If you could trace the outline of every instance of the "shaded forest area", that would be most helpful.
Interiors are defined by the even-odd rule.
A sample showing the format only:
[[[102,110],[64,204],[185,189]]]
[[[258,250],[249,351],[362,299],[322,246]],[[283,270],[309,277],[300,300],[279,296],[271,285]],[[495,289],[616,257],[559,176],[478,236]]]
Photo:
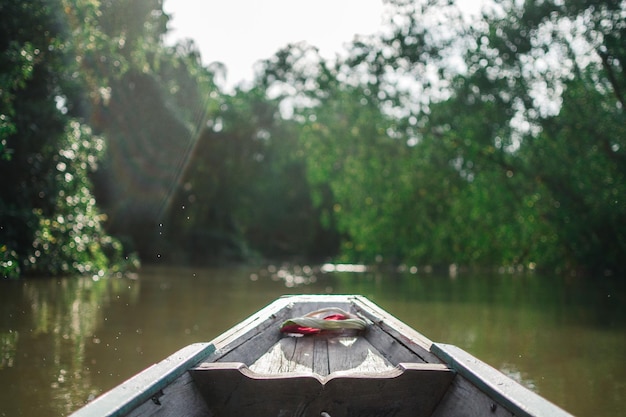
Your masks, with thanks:
[[[437,0],[386,0],[386,31],[374,36],[357,36],[335,60],[323,59],[312,44],[289,45],[259,64],[252,84],[227,93],[219,81],[227,69],[220,64],[204,65],[193,41],[165,44],[169,17],[163,12],[161,0],[0,0],[0,273],[5,277],[83,273],[102,274],[144,262],[197,263],[291,258],[353,262],[444,266],[506,267],[615,274],[623,272],[626,253],[626,1],[503,1],[487,7],[481,16],[467,17],[452,2]]]

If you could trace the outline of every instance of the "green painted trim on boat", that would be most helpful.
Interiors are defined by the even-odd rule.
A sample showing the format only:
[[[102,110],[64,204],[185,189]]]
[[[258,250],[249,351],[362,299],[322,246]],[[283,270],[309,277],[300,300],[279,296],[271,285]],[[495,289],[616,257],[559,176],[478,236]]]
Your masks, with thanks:
[[[148,368],[104,394],[71,415],[71,417],[91,417],[95,416],[110,417],[124,416],[134,409],[150,399],[160,391],[216,350],[215,346],[211,343],[195,343],[181,349],[162,361]]]

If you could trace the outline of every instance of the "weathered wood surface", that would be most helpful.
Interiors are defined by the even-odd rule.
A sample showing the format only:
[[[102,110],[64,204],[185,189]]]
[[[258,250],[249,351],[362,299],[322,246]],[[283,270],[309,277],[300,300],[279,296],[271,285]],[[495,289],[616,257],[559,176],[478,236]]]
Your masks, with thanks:
[[[441,363],[439,359],[429,351],[432,342],[423,336],[363,297],[358,296],[316,295],[304,295],[283,297],[271,305],[277,307],[261,313],[267,318],[264,322],[253,321],[248,333],[233,340],[228,336],[219,341],[213,341],[217,346],[216,352],[207,361],[241,362],[250,366],[269,351],[280,341],[283,335],[279,331],[280,324],[289,318],[298,317],[322,308],[337,307],[359,316],[367,321],[369,325],[364,335],[370,345],[388,362],[394,365],[403,362],[418,362]],[[245,326],[239,326],[239,329],[233,329],[240,333]]]
[[[350,296],[306,296],[282,297],[244,322],[211,342],[217,347],[215,353],[207,358],[207,362],[217,361],[228,362],[240,362],[250,365],[272,348],[284,335],[279,331],[281,323],[290,318],[301,316],[313,311],[329,307],[338,307],[348,311],[351,310]]]
[[[363,416],[408,417],[423,417],[430,416],[451,383],[454,373],[443,364],[402,364],[382,372],[335,372],[325,377],[312,373],[297,373],[264,375],[253,372],[241,363],[205,363],[190,371],[211,412],[217,417],[240,416],[273,417],[278,416],[319,417],[324,412],[333,417]]]
[[[369,321],[373,325],[369,326],[366,334],[370,342],[392,362],[416,362],[441,363],[440,359],[429,351],[433,342],[423,335],[396,318],[363,296],[352,296],[351,301],[353,313]]]
[[[269,351],[249,367],[252,371],[263,374],[283,374],[293,372],[310,372],[325,376],[336,371],[377,372],[390,370],[395,366],[386,360],[381,353],[368,342],[364,337],[358,336],[323,336],[297,337],[285,337],[273,346]]]

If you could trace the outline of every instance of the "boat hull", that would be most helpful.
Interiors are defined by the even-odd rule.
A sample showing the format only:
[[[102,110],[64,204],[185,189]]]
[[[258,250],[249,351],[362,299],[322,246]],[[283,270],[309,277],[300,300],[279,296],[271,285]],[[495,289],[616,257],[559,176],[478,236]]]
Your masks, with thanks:
[[[190,345],[161,362],[149,368],[75,412],[72,417],[99,416],[302,416],[410,416],[459,417],[484,416],[563,417],[571,415],[459,348],[451,345],[434,343],[362,296],[306,295],[281,298],[210,342]],[[365,321],[365,331],[334,332],[298,337],[282,334],[279,327],[287,320],[329,307],[339,308]]]

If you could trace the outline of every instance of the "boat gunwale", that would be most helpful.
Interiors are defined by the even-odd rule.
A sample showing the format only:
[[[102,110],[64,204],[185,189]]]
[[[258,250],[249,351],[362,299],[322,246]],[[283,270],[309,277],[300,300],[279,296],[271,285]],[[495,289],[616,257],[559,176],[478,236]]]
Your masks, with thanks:
[[[535,417],[539,416],[560,417],[573,417],[571,414],[494,368],[455,345],[440,343],[433,343],[432,348],[433,353],[443,360],[448,366],[494,400],[517,417]]]
[[[266,322],[278,312],[288,306],[289,302],[285,298],[280,298],[218,336],[210,342],[192,344],[182,348],[163,360],[152,365],[101,395],[81,408],[72,413],[69,417],[87,417],[96,415],[104,417],[119,417],[124,416],[150,399],[190,369],[223,349],[236,342],[243,336],[254,331],[257,326]]]
[[[119,417],[124,416],[150,399],[190,369],[207,360],[215,360],[249,341],[254,335],[258,334],[260,329],[267,328],[273,324],[281,311],[287,312],[295,302],[321,302],[319,296],[283,296],[268,305],[214,338],[209,342],[192,344],[182,348],[163,360],[152,365],[101,395],[81,408],[73,412],[69,417],[86,417],[96,415],[104,417]],[[326,295],[323,301],[330,302],[350,302],[351,296]]]
[[[73,413],[70,417],[84,417],[96,415],[108,417],[120,417],[126,415],[150,399],[190,369],[204,362],[225,361],[224,357],[274,325],[291,312],[295,304],[327,304],[334,303],[349,304],[357,313],[371,322],[369,328],[374,332],[382,332],[427,363],[444,363],[457,373],[457,378],[462,377],[517,417],[572,417],[572,415],[456,346],[433,342],[363,296],[355,295],[291,295],[281,297],[207,343],[197,343],[184,347],[159,363],[153,365],[120,384]]]
[[[179,350],[160,362],[149,367],[108,391],[98,397],[70,415],[72,417],[91,417],[96,415],[104,417],[116,417],[126,415],[142,404],[158,395],[158,393],[185,373],[191,367],[198,363],[204,358],[214,352],[215,346],[210,343],[194,343]]]

